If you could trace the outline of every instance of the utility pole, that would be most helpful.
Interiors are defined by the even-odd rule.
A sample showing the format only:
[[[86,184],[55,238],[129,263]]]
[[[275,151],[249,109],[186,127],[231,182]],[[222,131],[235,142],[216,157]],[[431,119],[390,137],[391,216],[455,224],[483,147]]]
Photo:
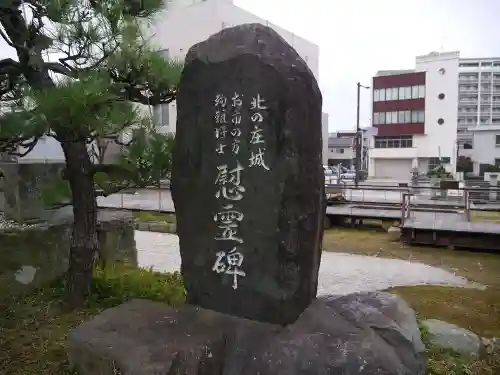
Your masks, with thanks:
[[[362,85],[359,81],[357,84],[357,115],[356,124],[355,147],[355,187],[358,187],[359,183],[361,164],[361,156],[362,138],[360,126],[360,94],[361,88],[369,89],[370,87]]]

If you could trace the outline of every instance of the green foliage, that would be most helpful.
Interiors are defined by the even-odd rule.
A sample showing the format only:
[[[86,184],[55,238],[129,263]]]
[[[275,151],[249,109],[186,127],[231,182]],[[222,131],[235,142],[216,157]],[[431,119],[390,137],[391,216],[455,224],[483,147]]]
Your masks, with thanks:
[[[470,157],[459,156],[457,160],[457,172],[465,172],[463,173],[473,172],[473,162]]]
[[[118,50],[106,60],[107,68],[111,75],[116,81],[126,84],[133,82],[135,87],[149,90],[150,94],[147,98],[147,102],[142,104],[154,105],[162,103],[172,98],[173,90],[179,82],[183,67],[183,63],[180,60],[167,58],[162,51],[155,50],[146,44],[141,44],[132,42]],[[127,77],[123,80],[119,77]]]
[[[491,164],[489,164],[482,168],[483,174],[484,172],[491,173],[500,172],[500,166],[495,165]]]
[[[41,186],[41,197],[43,205],[49,208],[61,204],[71,201],[71,190],[68,181],[62,179],[62,178],[54,181],[48,182]]]
[[[139,298],[168,303],[170,305],[179,305],[184,303],[186,294],[181,276],[179,272],[169,273],[161,273],[155,272],[150,269],[136,268],[128,265],[120,264],[115,264],[102,269],[95,267],[91,287],[91,295],[88,301],[89,307],[96,308],[111,308],[132,299]],[[50,286],[55,300],[64,300],[66,278],[61,278],[52,282]]]
[[[136,269],[128,269],[116,266],[103,269],[96,269],[94,273],[90,303],[103,307],[112,307],[134,298],[141,298],[164,302],[173,305],[178,305],[184,303],[186,295],[181,275],[178,272],[170,274],[162,274],[140,268]]]
[[[137,137],[133,143],[125,150],[121,164],[126,168],[132,171],[137,181],[147,185],[157,185],[161,179],[170,178],[172,166],[172,152],[175,140],[172,135],[152,132]]]
[[[121,166],[112,164],[110,165],[99,165],[100,171],[94,173],[94,182],[96,186],[103,191],[104,195],[108,195],[127,188],[137,186],[137,184],[135,181],[135,176],[132,171]]]
[[[427,172],[427,176],[431,178],[437,178],[442,179],[451,178],[453,177],[451,173],[447,172],[445,168],[441,165],[440,165],[435,168]]]
[[[56,136],[61,141],[78,139],[85,140],[93,137],[114,134],[139,121],[138,113],[131,103],[120,98],[115,84],[105,75],[98,72],[81,73],[78,79],[67,79],[61,80],[53,87],[40,90],[26,87],[24,91],[25,99],[10,115],[11,118],[18,117],[15,122],[19,132],[26,131],[27,124],[33,128],[28,131],[48,134],[50,128],[57,129]],[[2,124],[1,131],[7,130]]]

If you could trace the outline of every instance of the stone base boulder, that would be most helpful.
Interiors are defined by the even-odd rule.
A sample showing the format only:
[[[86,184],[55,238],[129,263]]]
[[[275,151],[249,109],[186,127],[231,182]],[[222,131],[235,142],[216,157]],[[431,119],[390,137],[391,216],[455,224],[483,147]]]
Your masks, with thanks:
[[[428,330],[428,337],[430,342],[435,345],[442,348],[449,349],[461,354],[473,357],[479,357],[483,349],[482,342],[478,335],[468,330],[440,320],[432,319],[422,321],[422,325]]]
[[[315,299],[294,324],[285,327],[244,319],[189,305],[176,309],[163,304],[144,300],[134,300],[106,311],[72,331],[68,337],[67,353],[71,365],[82,375],[113,375],[118,373],[124,375],[178,374],[193,375],[299,375],[333,374],[424,375],[426,368],[425,350],[414,313],[401,298],[387,293],[365,293],[338,297]]]
[[[63,209],[45,213],[47,217],[42,217],[40,222],[31,225],[21,224],[7,220],[0,214],[0,293],[12,293],[16,294],[29,291],[60,276],[67,270],[73,218],[71,206]],[[106,263],[125,262],[137,266],[137,253],[134,235],[134,221],[133,216],[130,212],[101,210],[98,215],[98,235],[102,256]]]

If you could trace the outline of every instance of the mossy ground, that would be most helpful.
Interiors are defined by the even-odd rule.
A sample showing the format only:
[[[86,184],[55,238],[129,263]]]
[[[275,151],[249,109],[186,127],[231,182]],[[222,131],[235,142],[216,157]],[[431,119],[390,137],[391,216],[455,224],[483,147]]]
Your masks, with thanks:
[[[103,309],[115,306],[134,298],[146,298],[174,305],[184,303],[185,293],[179,274],[158,274],[151,271],[120,266],[102,270],[95,271],[92,287],[92,297],[86,308],[71,312],[65,312],[63,305],[64,282],[61,278],[50,285],[27,295],[0,298],[0,373],[12,375],[72,375],[65,354],[66,336],[69,331],[83,322],[100,313]]]

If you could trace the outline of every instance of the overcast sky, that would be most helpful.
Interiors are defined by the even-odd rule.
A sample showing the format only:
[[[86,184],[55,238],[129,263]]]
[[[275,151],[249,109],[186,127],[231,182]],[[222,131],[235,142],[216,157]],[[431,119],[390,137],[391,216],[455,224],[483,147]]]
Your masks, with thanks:
[[[312,0],[235,0],[236,4],[278,25],[319,45],[320,49],[320,60],[319,83],[323,93],[324,111],[328,113],[330,131],[354,129],[356,118],[356,81],[369,86],[375,71],[389,69],[414,69],[415,56],[435,51],[446,51],[459,50],[462,57],[500,57],[500,0]],[[362,92],[361,109],[361,124],[369,124],[371,107],[369,89]]]
[[[324,109],[329,115],[330,131],[354,129],[356,117],[356,81],[365,85],[370,85],[375,71],[389,69],[410,69],[414,67],[415,56],[435,51],[445,51],[460,50],[462,57],[500,57],[500,0],[288,0],[235,0],[236,4],[282,27],[319,45],[320,49],[320,62],[319,83],[323,93]],[[369,125],[371,108],[369,90],[363,90],[361,104],[361,125]],[[13,50],[0,39],[0,58],[15,56]]]

